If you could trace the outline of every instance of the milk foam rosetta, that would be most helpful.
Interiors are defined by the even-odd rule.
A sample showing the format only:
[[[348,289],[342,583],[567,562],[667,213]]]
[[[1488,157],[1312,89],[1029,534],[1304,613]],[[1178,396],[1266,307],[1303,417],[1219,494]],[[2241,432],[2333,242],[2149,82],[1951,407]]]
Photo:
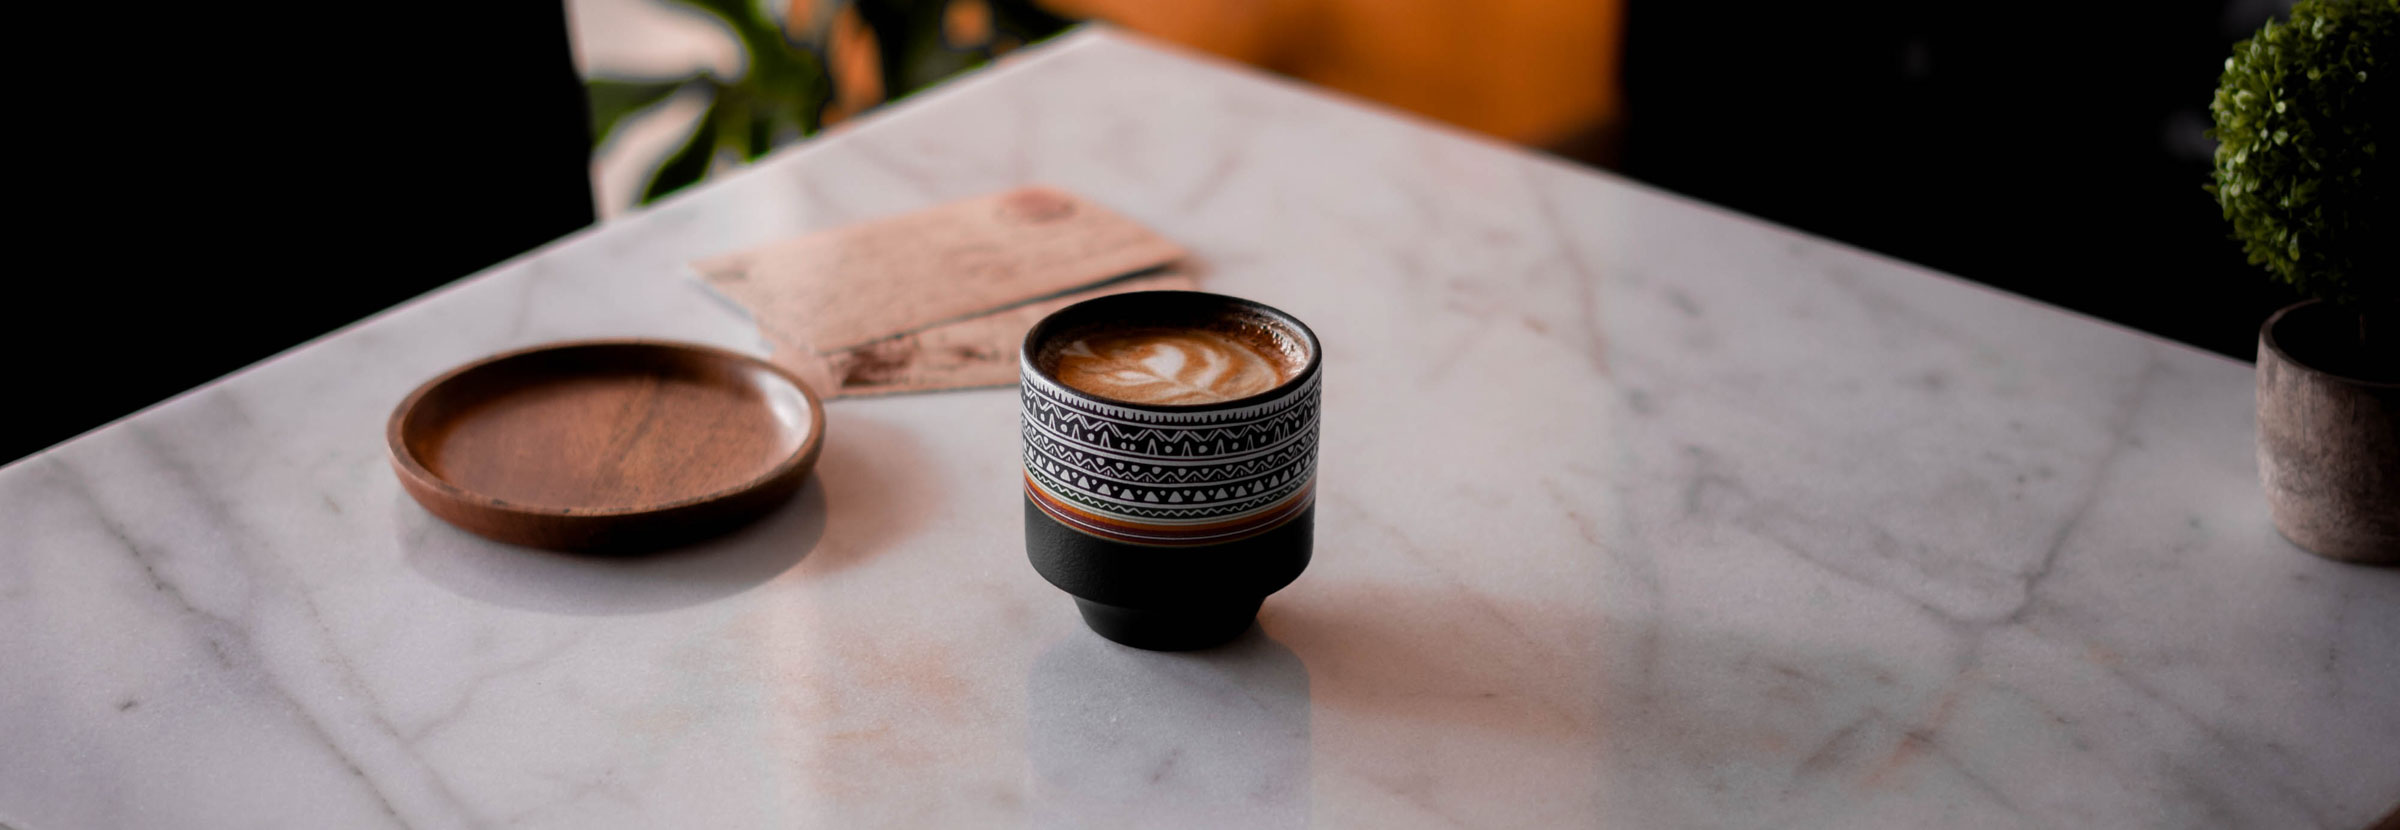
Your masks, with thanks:
[[[1089,394],[1127,402],[1171,405],[1217,403],[1269,391],[1291,375],[1288,358],[1242,336],[1201,328],[1131,328],[1094,330],[1068,340],[1052,354],[1051,368],[1059,382]]]

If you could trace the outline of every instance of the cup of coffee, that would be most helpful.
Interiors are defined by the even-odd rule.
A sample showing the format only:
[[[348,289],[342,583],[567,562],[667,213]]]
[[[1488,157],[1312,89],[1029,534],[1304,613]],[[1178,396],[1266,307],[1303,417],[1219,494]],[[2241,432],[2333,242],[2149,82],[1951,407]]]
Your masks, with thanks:
[[[1293,316],[1252,301],[1202,292],[1160,291],[1108,295],[1061,309],[1032,327],[1020,350],[1026,548],[1036,572],[1074,597],[1087,626],[1110,640],[1148,650],[1182,650],[1218,645],[1247,631],[1266,596],[1294,581],[1311,559],[1321,353],[1315,334]]]

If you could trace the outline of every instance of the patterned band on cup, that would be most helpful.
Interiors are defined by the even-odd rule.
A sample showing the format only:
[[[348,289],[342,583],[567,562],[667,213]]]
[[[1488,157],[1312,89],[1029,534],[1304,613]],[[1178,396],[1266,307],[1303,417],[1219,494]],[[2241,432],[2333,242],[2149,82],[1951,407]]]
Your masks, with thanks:
[[[1159,412],[1108,405],[1072,395],[1035,372],[1026,371],[1021,385],[1026,491],[1034,503],[1055,520],[1089,534],[1114,541],[1153,545],[1200,545],[1230,541],[1272,530],[1312,504],[1319,407],[1318,374],[1266,402],[1225,411]]]

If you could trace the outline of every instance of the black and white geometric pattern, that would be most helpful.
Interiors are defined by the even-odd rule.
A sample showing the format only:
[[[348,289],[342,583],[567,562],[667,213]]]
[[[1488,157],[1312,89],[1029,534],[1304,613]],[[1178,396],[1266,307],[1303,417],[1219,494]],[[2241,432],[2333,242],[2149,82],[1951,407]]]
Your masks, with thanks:
[[[1315,470],[1319,408],[1318,374],[1267,402],[1232,410],[1162,413],[1108,405],[1070,395],[1035,372],[1027,371],[1021,386],[1025,468],[1037,485],[1053,496],[1103,516],[1152,525],[1220,523],[1277,505],[1308,484]]]

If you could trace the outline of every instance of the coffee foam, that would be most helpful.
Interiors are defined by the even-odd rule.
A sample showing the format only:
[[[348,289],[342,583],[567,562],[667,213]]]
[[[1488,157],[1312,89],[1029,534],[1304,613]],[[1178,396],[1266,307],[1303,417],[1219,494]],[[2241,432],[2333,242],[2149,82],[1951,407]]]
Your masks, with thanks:
[[[1231,326],[1089,326],[1053,339],[1041,362],[1059,382],[1087,394],[1125,402],[1160,405],[1206,404],[1233,400],[1269,391],[1297,374],[1303,362],[1289,339],[1251,325]]]

